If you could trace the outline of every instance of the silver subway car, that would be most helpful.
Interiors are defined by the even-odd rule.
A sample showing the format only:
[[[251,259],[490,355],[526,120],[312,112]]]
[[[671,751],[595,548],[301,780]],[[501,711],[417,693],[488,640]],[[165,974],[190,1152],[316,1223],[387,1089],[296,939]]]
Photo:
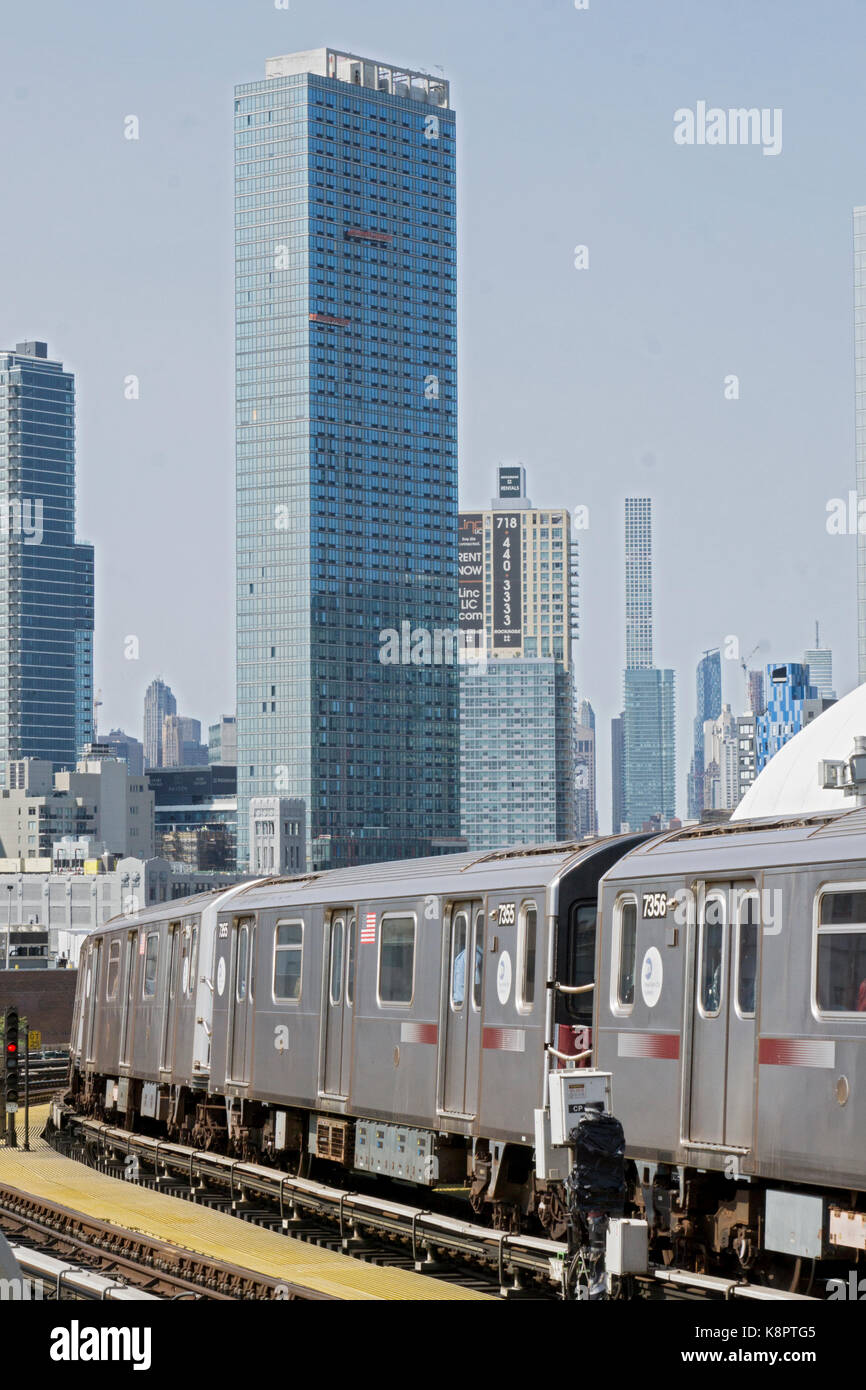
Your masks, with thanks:
[[[631,849],[607,872],[602,887],[595,1016],[596,1066],[614,1073],[612,1103],[636,1166],[635,1202],[646,1213],[657,1257],[691,1269],[734,1268],[796,1290],[864,1257],[866,1249],[866,811],[784,821],[702,826],[661,836]]]
[[[536,1181],[533,1169],[535,1111],[545,1105],[547,1069],[588,1050],[592,995],[563,993],[559,988],[593,984],[599,878],[643,836],[624,836],[578,844],[397,862],[249,884],[119,918],[92,935],[82,959],[73,1038],[72,1092],[79,1109],[136,1127],[152,1126],[176,1140],[296,1167],[314,1157],[356,1171],[428,1185],[466,1185],[476,1206],[510,1227],[533,1211],[547,1229],[560,1233],[564,1217],[556,1183]]]

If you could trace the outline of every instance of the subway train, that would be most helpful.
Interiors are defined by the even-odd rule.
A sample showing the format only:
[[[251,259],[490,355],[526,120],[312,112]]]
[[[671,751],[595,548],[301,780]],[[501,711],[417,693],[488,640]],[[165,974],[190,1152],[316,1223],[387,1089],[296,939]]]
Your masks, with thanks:
[[[552,1140],[550,1099],[563,1077],[587,1065],[610,1075],[609,1105],[626,1134],[629,1213],[647,1221],[652,1260],[698,1272],[726,1272],[804,1292],[864,1259],[866,1218],[866,810],[789,820],[740,822],[487,853],[453,855],[251,882],[114,919],[89,937],[81,958],[71,1043],[70,1102],[82,1114],[298,1172],[314,1165],[347,1182],[358,1173],[467,1194],[475,1211],[501,1229],[539,1229],[560,1238],[569,1224],[570,1153]]]

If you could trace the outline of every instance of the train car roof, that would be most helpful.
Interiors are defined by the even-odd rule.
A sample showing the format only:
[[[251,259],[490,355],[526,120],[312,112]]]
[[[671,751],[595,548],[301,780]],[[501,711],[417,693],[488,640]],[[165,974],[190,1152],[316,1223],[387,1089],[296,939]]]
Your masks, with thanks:
[[[637,837],[627,834],[556,843],[539,847],[523,846],[491,851],[479,851],[369,864],[286,877],[261,878],[158,904],[152,904],[133,915],[117,915],[95,930],[115,929],[195,915],[227,893],[232,911],[319,904],[348,905],[358,902],[386,901],[397,898],[456,891],[455,879],[464,884],[467,896],[503,888],[516,890],[549,883],[564,871],[621,841],[625,850]]]
[[[826,812],[790,818],[776,818],[697,825],[663,834],[630,849],[606,872],[605,882],[622,882],[638,877],[723,876],[741,872],[814,863],[842,862],[866,856],[866,808],[856,808],[849,811]]]

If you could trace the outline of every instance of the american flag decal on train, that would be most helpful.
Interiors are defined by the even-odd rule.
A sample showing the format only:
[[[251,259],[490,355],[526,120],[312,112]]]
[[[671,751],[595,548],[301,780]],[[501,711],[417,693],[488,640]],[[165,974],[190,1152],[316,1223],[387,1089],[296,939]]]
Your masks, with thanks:
[[[360,934],[360,944],[375,944],[376,938],[376,912],[369,912],[366,915]]]

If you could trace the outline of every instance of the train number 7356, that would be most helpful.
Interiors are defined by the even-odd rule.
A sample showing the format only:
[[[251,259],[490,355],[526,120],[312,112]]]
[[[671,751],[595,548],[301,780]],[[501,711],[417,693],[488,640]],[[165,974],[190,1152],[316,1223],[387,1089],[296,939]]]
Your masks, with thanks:
[[[663,892],[643,893],[642,898],[642,918],[660,918],[665,916],[667,912],[667,894]]]

